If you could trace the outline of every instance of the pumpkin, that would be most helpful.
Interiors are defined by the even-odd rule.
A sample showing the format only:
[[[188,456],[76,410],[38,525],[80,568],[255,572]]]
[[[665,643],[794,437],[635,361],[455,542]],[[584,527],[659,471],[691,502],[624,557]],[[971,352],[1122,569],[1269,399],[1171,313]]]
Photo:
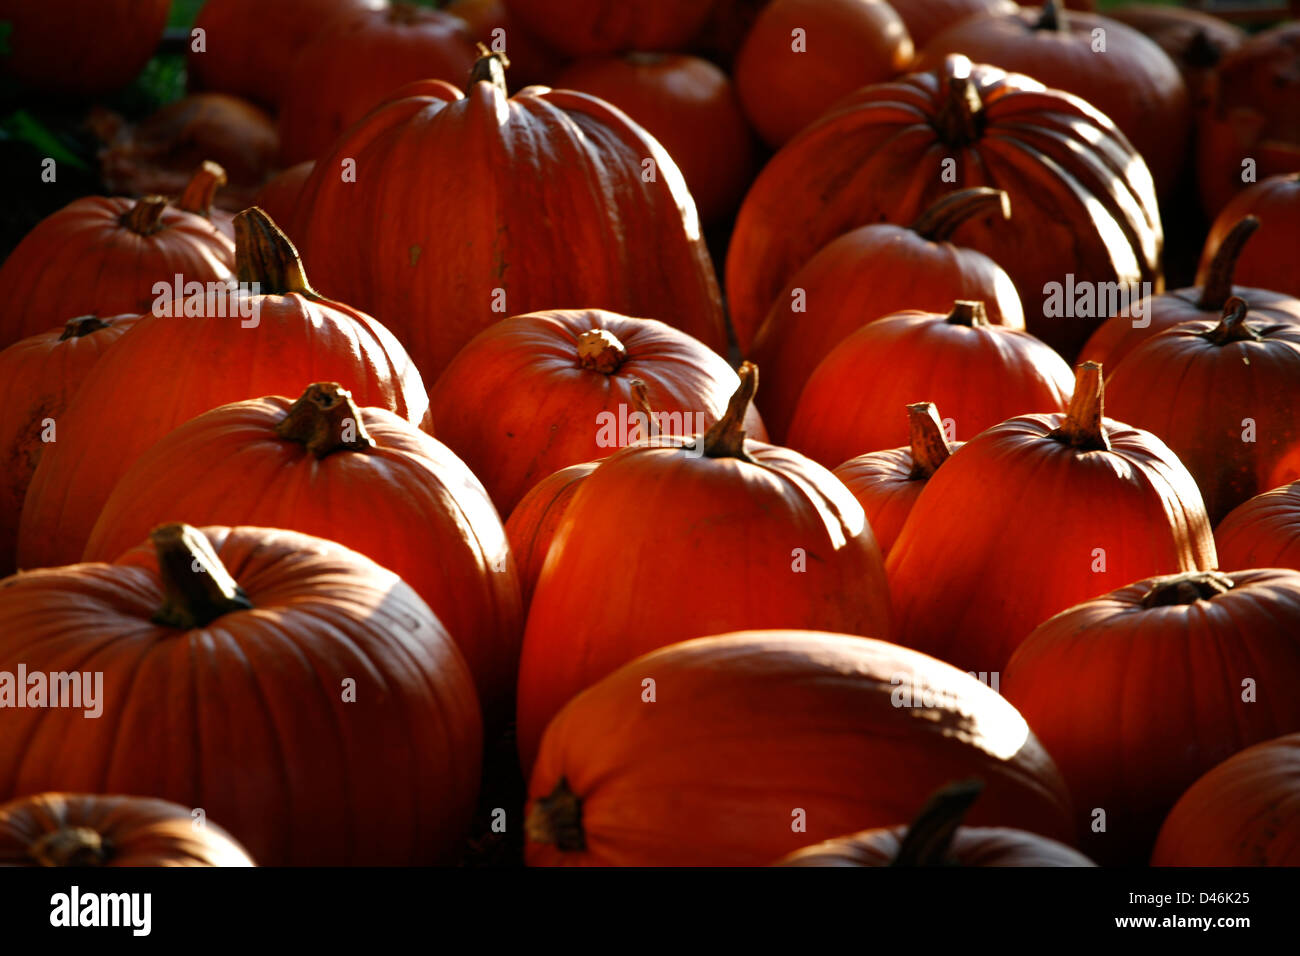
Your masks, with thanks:
[[[518,689],[518,739],[522,766],[531,767],[545,725],[570,698],[638,655],[680,640],[746,627],[808,627],[890,638],[889,596],[880,553],[860,505],[829,472],[795,452],[745,438],[744,417],[757,385],[757,368],[746,363],[725,414],[702,436],[662,439],[613,453],[581,482],[555,532],[533,594],[525,634]],[[671,600],[647,601],[644,589],[651,586]],[[600,587],[600,599],[592,601],[592,587]]]
[[[333,18],[355,12],[379,7],[382,0],[277,0],[269,4],[262,0],[205,0],[194,21],[194,28],[204,30],[203,48],[196,50],[192,42],[187,53],[187,73],[191,89],[217,91],[250,99],[271,110],[278,107],[288,80],[295,52],[301,49]]]
[[[1234,226],[1242,219],[1251,216],[1259,218],[1260,237],[1237,255],[1235,275],[1242,284],[1283,293],[1293,297],[1300,297],[1300,274],[1295,265],[1295,250],[1300,247],[1300,171],[1289,174],[1269,177],[1238,192],[1224,207],[1212,224],[1203,252],[1197,277],[1198,284],[1204,284],[1212,273],[1219,251],[1231,238]],[[1259,308],[1257,293],[1244,295],[1255,309]]]
[[[896,411],[902,406],[924,400],[936,402],[953,416],[952,437],[966,439],[1019,413],[1064,411],[1074,381],[1071,369],[1055,351],[1022,330],[989,324],[982,302],[958,300],[947,314],[916,311],[900,312],[871,322],[836,346],[814,371],[800,397],[787,438],[788,445],[830,468],[860,454],[892,448],[908,441],[908,425]]]
[[[214,208],[215,197],[220,189],[227,184],[227,175],[219,164],[206,159],[198,168],[175,203],[178,208],[208,220],[211,225],[233,241],[234,237],[233,214],[226,211]]]
[[[198,529],[173,523],[151,531],[150,542],[107,564],[80,564],[25,573],[0,581],[0,669],[12,673],[22,661],[29,675],[93,666],[96,677],[95,720],[84,717],[85,708],[30,708],[34,688],[26,689],[29,707],[6,710],[6,733],[0,739],[0,799],[57,790],[147,794],[202,810],[225,827],[263,865],[407,865],[454,861],[468,825],[478,786],[482,733],[472,678],[454,643],[425,603],[398,576],[339,544],[288,531],[247,527]]]
[[[1009,0],[900,0],[895,7],[912,41],[916,51],[922,50],[931,39],[952,24],[973,16],[1003,16],[1017,11],[1017,4]]]
[[[579,93],[531,87],[508,99],[499,57],[481,58],[467,97],[449,85],[433,81],[406,88],[344,136],[318,164],[301,195],[299,217],[305,254],[328,281],[323,290],[371,312],[391,327],[411,353],[426,380],[434,382],[451,359],[479,331],[507,316],[554,308],[602,308],[628,315],[663,316],[716,351],[724,348],[725,334],[720,295],[692,202],[675,163],[655,140],[607,103]],[[345,158],[366,171],[356,182],[341,182],[339,171]]]
[[[510,13],[504,0],[454,0],[442,8],[465,21],[475,41],[506,55],[509,61],[513,79],[520,87],[532,85],[557,85],[552,81],[563,65],[563,58],[529,31]]]
[[[288,529],[327,538],[358,551],[400,575],[427,603],[457,643],[468,664],[486,713],[499,720],[512,704],[523,624],[516,571],[501,523],[478,479],[443,445],[385,408],[358,408],[347,391],[334,383],[315,383],[296,401],[277,396],[229,404],[205,413],[180,426],[138,457],[112,490],[91,533],[82,560],[109,561],[123,553],[168,515],[181,515],[196,525],[241,524]]]
[[[551,544],[567,510],[582,481],[596,469],[598,462],[585,462],[560,469],[533,486],[510,513],[505,528],[510,547],[518,567],[524,608],[528,607]]]
[[[831,351],[865,323],[905,309],[946,312],[955,300],[982,300],[989,320],[1009,328],[1024,329],[1024,314],[1013,281],[999,265],[982,253],[949,242],[951,235],[965,222],[989,214],[1006,219],[1011,211],[1004,191],[980,187],[942,196],[908,227],[883,222],[857,228],[831,241],[794,274],[773,303],[752,345],[752,355],[765,371],[765,389],[759,403],[773,435],[784,437],[798,400],[810,376]]]
[[[1069,842],[1073,824],[1068,795],[1049,756],[1012,706],[977,680],[938,661],[879,640],[819,632],[770,630],[706,637],[663,648],[629,663],[572,700],[549,725],[529,784],[525,852],[528,865],[764,865],[809,843],[865,828],[895,825],[939,785],[976,776],[985,782],[984,797],[971,813],[972,826],[1012,826]]]
[[[1016,226],[1008,230],[995,214],[965,221],[951,236],[954,243],[987,253],[1009,272],[1024,303],[1042,302],[1045,287],[1073,275],[1076,282],[1158,282],[1162,232],[1149,170],[1109,119],[1080,100],[1028,78],[953,56],[939,70],[912,74],[896,82],[873,85],[853,93],[778,153],[760,173],[742,205],[728,253],[726,274],[729,306],[742,352],[748,347],[757,326],[791,276],[825,244],[853,228],[880,221],[910,222],[942,196],[967,187],[987,186],[1007,191]],[[1092,331],[1088,321],[1060,322],[1034,309],[1026,316],[1029,331],[1070,357]],[[899,307],[928,307],[916,301]]]
[[[170,206],[160,195],[136,200],[93,196],[76,200],[40,222],[13,250],[0,269],[0,295],[7,304],[0,322],[0,348],[61,325],[69,319],[84,314],[106,315],[149,311],[156,300],[155,283],[164,282],[170,287],[178,273],[187,281],[205,282],[228,279],[234,264],[234,244],[202,218]]]
[[[1154,575],[1215,567],[1215,551],[1210,525],[1195,482],[1170,449],[1154,435],[1104,417],[1101,367],[1086,362],[1080,366],[1067,413],[1015,416],[975,436],[938,469],[922,490],[887,558],[898,642],[973,671],[1000,672],[1015,649],[1036,626],[1063,609],[1134,580]]]
[[[762,11],[747,34],[733,67],[737,88],[747,116],[767,144],[777,149],[847,94],[861,86],[892,79],[907,69],[913,57],[913,42],[898,13],[883,0],[773,0]]]
[[[1287,22],[1253,35],[1221,60],[1211,79],[1207,104],[1198,118],[1197,169],[1201,202],[1208,215],[1214,218],[1245,185],[1268,177],[1293,173],[1300,169],[1300,112],[1295,105],[1300,96],[1300,22]],[[1246,178],[1247,166],[1252,178]]]
[[[1152,866],[1207,866],[1230,867],[1259,866],[1300,866],[1300,734],[1290,734],[1243,749],[1202,776],[1180,798],[1161,827],[1151,859]]]
[[[145,67],[163,36],[172,0],[50,0],[41,3],[13,2],[4,3],[3,18],[9,26],[4,52],[0,56],[0,72],[39,93],[86,97],[110,93],[130,82]]]
[[[1204,101],[1214,66],[1228,53],[1237,48],[1248,37],[1244,30],[1212,14],[1179,6],[1168,6],[1151,3],[1126,3],[1119,6],[1107,6],[1106,16],[1141,32],[1158,45],[1178,67],[1188,91],[1190,102],[1196,107]]]
[[[1220,567],[1230,570],[1257,568],[1288,568],[1300,570],[1300,482],[1293,482],[1252,497],[1232,510],[1215,528],[1215,538]]]
[[[962,443],[951,443],[947,437],[934,403],[922,402],[907,405],[910,445],[856,456],[836,467],[832,472],[854,496],[862,507],[883,555],[887,556],[916,500],[932,475]]]
[[[975,61],[1028,75],[1050,87],[1079,96],[1109,117],[1144,159],[1161,195],[1169,193],[1177,182],[1187,154],[1192,119],[1187,90],[1177,66],[1159,46],[1138,31],[1108,17],[1086,12],[1065,12],[1058,0],[1044,0],[1043,6],[999,15],[964,18],[935,36],[917,56],[917,69],[935,69],[951,54],[963,54]],[[1104,38],[1104,47],[1098,49],[1098,30]]]
[[[1080,853],[1060,842],[1018,829],[962,826],[963,819],[982,789],[982,782],[977,779],[947,786],[936,793],[909,826],[872,829],[818,843],[781,858],[775,865],[801,867],[882,867],[897,866],[920,867],[964,866],[985,867],[1090,867],[1095,865]]]
[[[100,319],[89,315],[71,320],[63,327],[22,340],[0,352],[0,461],[6,462],[0,486],[0,578],[15,572],[15,551],[19,517],[26,491],[45,445],[57,440],[59,420],[77,389],[104,352],[138,321],[135,315],[122,315]]]
[[[685,48],[708,18],[714,0],[505,0],[505,6],[511,17],[556,50],[571,57],[614,54],[629,51],[667,51]]]
[[[216,824],[205,821],[198,826],[191,810],[171,802],[144,797],[90,794],[42,793],[0,805],[0,867],[17,866],[75,867],[206,866],[247,867],[255,865],[244,849]]]
[[[1219,319],[1230,297],[1236,296],[1247,300],[1256,318],[1281,323],[1300,323],[1300,299],[1265,289],[1236,285],[1237,263],[1260,222],[1256,217],[1246,216],[1236,223],[1230,233],[1218,246],[1209,266],[1197,280],[1198,286],[1169,291],[1129,301],[1096,330],[1082,349],[1084,359],[1098,362],[1113,370],[1136,348],[1161,332],[1189,321]]]
[[[424,78],[463,83],[475,61],[475,46],[465,23],[453,15],[400,1],[375,8],[363,8],[329,21],[308,41],[294,59],[285,81],[279,116],[280,158],[284,166],[320,158],[341,133],[385,100],[386,95],[403,85]],[[330,173],[339,179],[336,165]]]
[[[185,313],[144,316],[106,361],[98,362],[58,423],[59,439],[44,450],[29,488],[19,529],[18,562],[20,567],[50,566],[78,561],[103,503],[134,460],[173,428],[206,411],[231,402],[301,390],[305,382],[336,381],[351,391],[359,405],[385,408],[414,423],[427,426],[427,395],[410,360],[390,333],[364,313],[318,296],[308,283],[294,247],[261,211],[253,208],[236,217],[239,281],[260,283],[260,294],[211,299],[187,298]]]
[[[481,332],[452,360],[430,393],[431,413],[440,437],[483,481],[499,510],[506,515],[535,483],[562,467],[599,458],[641,436],[652,423],[665,435],[689,435],[705,430],[719,419],[737,385],[736,375],[724,359],[690,337],[658,321],[634,318],[594,309],[534,313],[500,321]],[[653,422],[637,422],[632,390],[635,381],[643,381],[655,413]],[[758,440],[767,437],[756,411],[747,412],[746,430]]]
[[[268,214],[292,240],[298,235],[296,226],[298,199],[314,168],[314,161],[305,161],[280,172],[268,180],[256,196],[254,204]]]
[[[733,215],[755,171],[755,142],[729,78],[718,66],[697,57],[676,54],[632,53],[621,56],[577,61],[559,74],[553,85],[597,96],[624,111],[659,141],[679,166],[704,225],[717,224]]]
[[[1207,770],[1248,745],[1300,729],[1300,700],[1293,691],[1300,679],[1300,573],[1265,568],[1224,574],[1206,571],[1142,580],[1071,608],[1043,623],[1019,648],[1006,667],[1000,690],[1020,712],[1056,760],[1081,812],[1081,846],[1100,863],[1145,863],[1162,821],[1180,795]],[[1105,811],[1104,828],[1093,829],[1097,809]]]
[[[1132,351],[1106,378],[1111,410],[1119,419],[1160,435],[1197,480],[1212,522],[1220,521],[1233,507],[1262,492],[1300,476],[1300,425],[1290,407],[1300,398],[1300,322],[1251,321],[1248,303],[1234,295],[1225,305],[1221,319],[1187,322],[1156,336]]]

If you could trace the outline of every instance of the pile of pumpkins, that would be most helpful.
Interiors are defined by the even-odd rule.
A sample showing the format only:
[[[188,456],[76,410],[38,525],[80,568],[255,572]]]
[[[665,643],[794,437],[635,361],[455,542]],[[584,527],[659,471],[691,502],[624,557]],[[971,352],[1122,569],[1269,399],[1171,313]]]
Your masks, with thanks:
[[[177,195],[83,197],[38,223],[0,266],[0,865],[470,864],[486,841],[531,865],[1300,865],[1300,23],[1249,34],[1208,14],[1136,5],[1098,12],[984,0],[459,0],[442,10],[374,0],[206,0],[187,39],[191,96],[235,100],[279,138],[269,168],[227,169],[241,142],[189,164]],[[135,77],[159,43],[168,1],[47,0],[16,13],[3,70],[41,95],[94,99]],[[1212,221],[1183,287],[1167,290],[1163,225]]]

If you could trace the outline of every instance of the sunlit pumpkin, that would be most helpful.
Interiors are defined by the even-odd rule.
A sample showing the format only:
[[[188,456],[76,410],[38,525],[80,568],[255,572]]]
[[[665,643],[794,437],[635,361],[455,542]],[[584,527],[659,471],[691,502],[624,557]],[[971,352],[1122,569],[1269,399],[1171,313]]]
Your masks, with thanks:
[[[594,461],[567,466],[557,471],[534,485],[511,511],[505,527],[511,550],[517,563],[524,606],[527,609],[550,547],[572,500],[583,480],[595,470],[599,463]]]
[[[1206,242],[1197,276],[1198,284],[1205,284],[1213,273],[1220,250],[1231,242],[1235,225],[1248,215],[1260,220],[1259,236],[1237,255],[1235,278],[1244,285],[1300,297],[1300,269],[1296,268],[1295,253],[1300,246],[1300,172],[1266,178],[1236,193],[1215,219]],[[1253,308],[1259,308],[1258,295],[1245,294]]]
[[[1292,482],[1251,498],[1234,508],[1215,528],[1215,538],[1220,567],[1230,571],[1254,568],[1288,568],[1300,570],[1300,482]]]

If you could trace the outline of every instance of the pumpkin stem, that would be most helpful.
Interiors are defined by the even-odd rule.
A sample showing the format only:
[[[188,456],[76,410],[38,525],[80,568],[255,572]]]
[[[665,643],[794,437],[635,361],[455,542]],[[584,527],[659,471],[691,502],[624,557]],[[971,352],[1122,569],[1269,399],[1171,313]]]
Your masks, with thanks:
[[[237,214],[234,219],[236,238],[236,276],[241,283],[258,283],[261,295],[284,295],[292,293],[315,295],[307,279],[297,250],[291,241],[260,207],[250,207]]]
[[[667,59],[667,55],[661,52],[635,51],[623,53],[622,58],[625,62],[635,66],[655,66],[661,64]]]
[[[1041,30],[1061,32],[1068,32],[1068,21],[1066,11],[1062,8],[1057,0],[1043,0],[1039,17],[1033,25],[1034,30]]]
[[[1260,340],[1261,336],[1245,322],[1248,312],[1248,303],[1240,297],[1231,296],[1224,305],[1222,315],[1216,327],[1201,334],[1204,338],[1219,346],[1225,346],[1234,342]]]
[[[901,867],[959,865],[950,856],[951,844],[957,830],[962,824],[967,813],[982,791],[984,783],[977,778],[949,784],[934,794],[911,823],[890,866]]]
[[[913,466],[909,476],[914,479],[927,479],[950,457],[952,450],[946,437],[934,403],[922,402],[907,405]]]
[[[189,181],[176,204],[182,210],[210,219],[216,192],[227,183],[227,177],[223,168],[217,163],[205,160]]]
[[[1210,69],[1217,65],[1222,58],[1221,52],[1211,41],[1207,32],[1203,29],[1197,28],[1187,45],[1183,53],[1183,59],[1189,67],[1200,69]]]
[[[1049,437],[1063,442],[1083,451],[1096,450],[1109,450],[1110,446],[1103,424],[1104,402],[1104,389],[1101,363],[1088,361],[1077,366],[1074,390],[1065,418],[1060,427],[1050,433]]]
[[[925,239],[933,242],[946,241],[961,224],[974,216],[992,212],[995,204],[1003,220],[1010,219],[1010,197],[1005,191],[986,187],[976,187],[947,194],[931,205],[909,228]]]
[[[954,54],[947,57],[941,72],[941,78],[945,91],[945,97],[934,118],[933,125],[940,138],[949,148],[956,149],[972,144],[980,138],[983,124],[983,103],[970,75],[971,63],[965,56]]]
[[[140,236],[148,236],[163,228],[161,220],[169,202],[164,196],[150,195],[140,199],[120,217],[120,224]]]
[[[1216,251],[1208,267],[1206,279],[1195,307],[1204,311],[1221,311],[1232,295],[1234,271],[1239,257],[1246,243],[1261,224],[1257,217],[1248,215],[1237,222],[1225,237]]]
[[[300,443],[319,460],[335,452],[345,450],[359,451],[374,447],[375,443],[366,430],[359,410],[353,400],[350,392],[336,382],[311,384],[275,426],[275,433],[281,438]]]
[[[93,315],[86,315],[67,321],[58,341],[65,341],[72,338],[80,338],[109,327],[108,323]]]
[[[159,571],[164,593],[164,604],[153,616],[154,623],[186,630],[206,626],[226,613],[252,609],[253,605],[243,590],[223,566],[205,535],[189,525],[175,523],[159,526],[151,531],[150,538],[157,552]]]
[[[988,325],[987,313],[983,301],[975,300],[956,300],[952,309],[945,320],[948,324],[965,326],[973,328]]]
[[[599,372],[608,375],[618,370],[627,359],[628,355],[626,348],[614,334],[605,329],[592,329],[582,333],[578,338],[577,351],[579,364],[582,368]]]
[[[38,865],[44,867],[87,867],[104,865],[112,855],[112,851],[99,832],[89,827],[66,827],[43,835],[28,847],[28,855]]]
[[[525,825],[527,837],[534,842],[555,846],[563,852],[578,852],[586,849],[585,836],[582,827],[582,801],[570,789],[563,776],[549,796],[537,799],[530,810]]]
[[[504,53],[490,51],[483,43],[477,43],[479,57],[472,68],[466,92],[470,92],[478,82],[489,82],[499,90],[503,96],[508,95],[505,70],[509,67],[510,61]]]
[[[1235,586],[1231,577],[1216,571],[1195,571],[1165,576],[1154,579],[1153,585],[1142,598],[1141,605],[1145,608],[1192,604],[1199,600],[1210,600],[1226,593]]]
[[[658,438],[659,430],[648,395],[648,389],[644,381],[637,379],[631,379],[630,384],[633,403],[638,413],[645,415],[647,438]]]
[[[711,458],[734,458],[750,462],[754,461],[744,450],[745,437],[744,422],[750,404],[756,392],[758,383],[758,367],[751,362],[745,360],[738,371],[740,384],[731,397],[725,413],[697,442],[703,442],[702,455]]]

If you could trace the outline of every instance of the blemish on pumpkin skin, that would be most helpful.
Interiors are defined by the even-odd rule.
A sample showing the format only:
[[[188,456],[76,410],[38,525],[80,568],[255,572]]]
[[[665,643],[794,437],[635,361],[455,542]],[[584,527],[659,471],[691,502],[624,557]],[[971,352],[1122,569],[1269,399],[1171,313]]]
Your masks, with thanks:
[[[409,262],[412,267],[416,266],[418,260],[422,252],[421,246],[417,245],[412,245],[409,250]]]

